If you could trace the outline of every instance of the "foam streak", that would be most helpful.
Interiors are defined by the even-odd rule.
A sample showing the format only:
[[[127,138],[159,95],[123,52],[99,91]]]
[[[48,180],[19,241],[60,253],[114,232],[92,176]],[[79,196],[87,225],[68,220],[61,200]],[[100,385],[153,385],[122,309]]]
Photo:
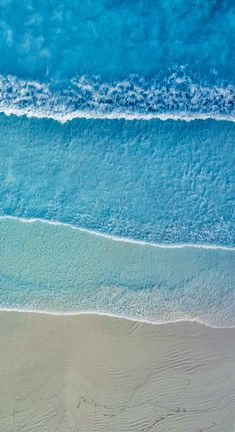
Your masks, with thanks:
[[[126,237],[122,237],[114,236],[100,232],[80,227],[75,226],[71,224],[62,222],[38,218],[29,218],[19,217],[8,215],[3,215],[5,216],[0,216],[0,220],[13,220],[18,221],[24,223],[43,223],[56,226],[62,226],[66,227],[93,235],[109,239],[114,241],[130,243],[136,244],[144,246],[154,247],[166,249],[173,249],[192,248],[203,249],[222,250],[231,251],[235,252],[235,247],[225,246],[210,244],[185,243],[178,244],[156,243],[133,239]]]

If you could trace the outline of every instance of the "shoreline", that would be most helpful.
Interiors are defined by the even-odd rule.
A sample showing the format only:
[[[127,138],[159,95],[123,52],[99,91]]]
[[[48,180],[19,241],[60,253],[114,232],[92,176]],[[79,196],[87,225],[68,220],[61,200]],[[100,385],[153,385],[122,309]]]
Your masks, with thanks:
[[[192,248],[161,248],[142,246],[131,243],[125,243],[52,224],[42,223],[24,223],[10,218],[9,220],[0,220],[2,239],[0,274],[3,288],[0,292],[0,308],[6,310],[19,310],[35,312],[52,313],[56,315],[74,315],[91,312],[97,314],[122,317],[136,321],[156,323],[156,324],[180,321],[197,321],[212,327],[229,328],[234,326],[232,303],[233,287],[232,283],[234,251]],[[219,306],[223,298],[223,308]]]
[[[24,314],[44,316],[61,317],[73,317],[86,316],[90,317],[94,316],[114,319],[137,323],[147,325],[158,326],[171,325],[185,323],[185,324],[190,323],[196,324],[210,329],[221,330],[229,330],[235,329],[235,326],[213,326],[199,319],[194,318],[176,319],[169,320],[163,321],[155,321],[138,318],[119,315],[106,312],[88,311],[67,312],[57,311],[51,311],[32,309],[8,308],[0,308],[0,313],[9,313]]]

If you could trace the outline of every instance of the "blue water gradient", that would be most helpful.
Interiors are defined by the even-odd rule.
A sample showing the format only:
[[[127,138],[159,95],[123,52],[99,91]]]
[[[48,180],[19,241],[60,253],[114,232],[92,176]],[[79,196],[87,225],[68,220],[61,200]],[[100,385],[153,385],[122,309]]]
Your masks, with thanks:
[[[227,0],[219,1],[183,0],[179,1],[165,0],[139,0],[135,2],[131,0],[118,1],[114,0],[85,1],[69,0],[56,1],[18,0],[4,1],[0,2],[0,110],[4,112],[18,112],[63,119],[84,116],[124,116],[167,115],[221,117],[235,119],[235,88],[234,71],[235,57],[233,43],[235,39],[235,9],[234,2]]]
[[[235,124],[228,122],[205,121],[183,122],[151,120],[127,122],[123,120],[76,120],[62,125],[54,121],[2,116],[0,118],[0,214],[32,218],[34,217],[65,222],[77,226],[115,235],[143,240],[156,243],[197,243],[235,246],[234,228],[234,150]]]
[[[235,325],[234,312],[235,250],[211,249],[189,247],[179,248],[167,248],[117,241],[72,229],[64,226],[38,222],[25,223],[15,220],[0,220],[0,301],[1,309],[6,309],[43,311],[49,313],[71,313],[92,312],[115,315],[140,320],[160,323],[179,320],[196,320],[211,326],[222,327],[230,327]]]
[[[67,227],[42,223],[26,224],[19,221],[0,219],[0,308],[69,312],[94,311],[159,322],[180,319],[194,319],[216,326],[234,326],[234,282],[235,210],[234,206],[235,80],[234,70],[235,4],[229,0],[160,0],[100,0],[96,1],[58,0],[1,0],[0,5],[0,129],[0,216],[63,222],[110,236],[152,243],[156,246],[129,243],[101,237]],[[218,248],[194,248],[202,244]],[[180,249],[176,245],[189,245]],[[174,245],[173,249],[161,246]]]

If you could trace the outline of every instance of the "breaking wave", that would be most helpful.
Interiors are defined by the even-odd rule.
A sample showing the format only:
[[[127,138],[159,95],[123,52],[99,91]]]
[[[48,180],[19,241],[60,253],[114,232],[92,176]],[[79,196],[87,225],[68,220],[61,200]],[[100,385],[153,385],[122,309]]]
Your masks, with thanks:
[[[233,84],[201,82],[199,77],[191,77],[185,74],[184,68],[175,70],[164,77],[159,76],[148,80],[135,75],[129,76],[125,79],[117,81],[103,81],[97,76],[90,77],[86,76],[76,77],[68,81],[59,81],[53,80],[48,83],[24,80],[10,75],[4,76],[0,74],[0,111],[6,114],[25,115],[29,117],[50,118],[63,122],[77,118],[114,118],[137,119],[149,119],[153,118],[182,120],[205,119],[210,118],[214,119],[235,121],[235,88]]]

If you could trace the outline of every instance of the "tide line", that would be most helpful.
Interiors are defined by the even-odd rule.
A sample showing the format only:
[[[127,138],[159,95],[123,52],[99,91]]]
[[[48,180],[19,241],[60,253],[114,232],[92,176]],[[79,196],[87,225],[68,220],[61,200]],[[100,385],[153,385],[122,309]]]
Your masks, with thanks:
[[[143,240],[134,239],[127,237],[115,236],[101,232],[81,227],[78,227],[72,224],[63,222],[39,218],[30,218],[20,217],[9,215],[0,215],[0,220],[12,220],[24,223],[41,223],[50,225],[55,226],[61,226],[65,227],[99,237],[118,242],[122,242],[132,244],[136,244],[141,246],[161,248],[164,249],[173,249],[192,248],[214,250],[223,250],[228,251],[235,252],[235,247],[231,246],[227,246],[211,244],[187,243],[181,243],[177,244],[169,243],[156,243],[150,242]]]
[[[140,317],[135,317],[124,315],[114,314],[106,312],[94,311],[90,310],[72,311],[53,311],[37,309],[15,308],[0,307],[0,313],[3,312],[34,314],[42,315],[61,316],[65,317],[86,316],[97,316],[113,318],[118,319],[146,324],[153,325],[159,325],[183,323],[187,322],[192,323],[196,323],[210,328],[217,329],[231,329],[235,328],[235,326],[215,326],[201,319],[188,317],[169,320],[163,320],[159,321],[152,319],[147,319]]]

